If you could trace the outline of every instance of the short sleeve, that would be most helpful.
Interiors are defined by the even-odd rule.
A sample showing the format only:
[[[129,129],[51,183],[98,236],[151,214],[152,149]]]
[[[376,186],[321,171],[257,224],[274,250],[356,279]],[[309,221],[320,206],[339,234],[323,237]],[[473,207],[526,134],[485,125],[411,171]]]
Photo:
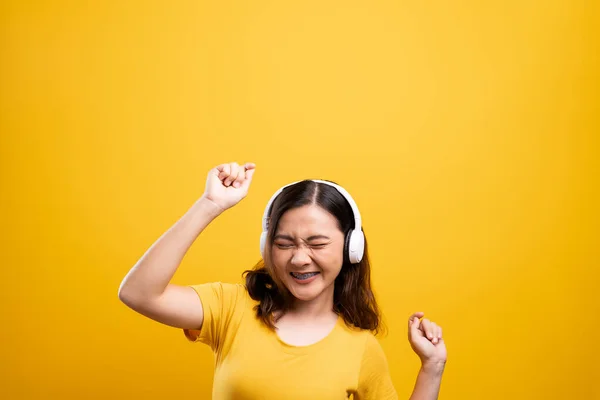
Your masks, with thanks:
[[[227,333],[234,325],[239,324],[239,320],[243,310],[242,304],[245,298],[245,287],[240,284],[231,284],[218,282],[195,285],[191,285],[198,295],[202,304],[204,317],[202,326],[200,330],[187,329],[183,329],[185,335],[188,340],[194,342],[201,342],[209,345],[215,351],[221,347],[225,340]]]
[[[369,333],[366,340],[364,353],[362,358],[357,394],[357,400],[397,400],[398,396],[391,379],[387,359],[381,346],[375,337]]]

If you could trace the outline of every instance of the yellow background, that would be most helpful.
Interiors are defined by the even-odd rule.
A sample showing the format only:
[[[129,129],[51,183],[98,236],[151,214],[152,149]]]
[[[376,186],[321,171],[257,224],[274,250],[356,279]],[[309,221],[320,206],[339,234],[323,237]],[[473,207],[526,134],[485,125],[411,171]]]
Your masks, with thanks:
[[[600,399],[599,378],[599,163],[597,2],[566,1],[412,2],[126,1],[7,1],[0,6],[2,237],[0,361],[3,399],[210,398],[212,355],[207,346],[188,344],[180,331],[144,318],[120,303],[116,294],[121,280],[142,254],[203,192],[207,170],[220,163],[254,161],[258,167],[248,198],[212,223],[191,249],[173,280],[178,284],[239,280],[242,271],[257,262],[261,214],[270,195],[282,185],[303,178],[331,179],[345,186],[360,206],[373,260],[374,283],[390,332],[382,341],[400,398],[409,398],[419,366],[406,338],[407,317],[418,309],[443,327],[449,353],[440,399]]]

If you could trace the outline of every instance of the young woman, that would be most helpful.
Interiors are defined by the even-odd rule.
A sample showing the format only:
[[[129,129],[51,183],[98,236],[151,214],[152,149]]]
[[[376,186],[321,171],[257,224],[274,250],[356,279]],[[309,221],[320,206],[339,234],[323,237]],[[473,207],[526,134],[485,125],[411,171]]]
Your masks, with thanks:
[[[340,186],[328,181],[306,180],[286,186],[274,194],[265,211],[260,247],[263,258],[252,270],[245,272],[246,284],[208,283],[186,286],[169,283],[189,247],[213,219],[242,200],[247,195],[255,170],[255,164],[221,164],[209,172],[204,193],[180,220],[157,240],[125,277],[119,289],[119,298],[132,309],[161,323],[182,329],[188,339],[210,345],[216,357],[212,399],[288,399],[394,399],[398,398],[390,377],[387,360],[374,335],[381,330],[380,313],[370,285],[370,264],[359,211],[349,194]],[[408,319],[408,336],[411,347],[421,359],[421,366],[411,399],[433,400],[437,398],[446,360],[446,350],[440,327],[417,312]],[[233,234],[228,240],[234,242],[240,239]]]

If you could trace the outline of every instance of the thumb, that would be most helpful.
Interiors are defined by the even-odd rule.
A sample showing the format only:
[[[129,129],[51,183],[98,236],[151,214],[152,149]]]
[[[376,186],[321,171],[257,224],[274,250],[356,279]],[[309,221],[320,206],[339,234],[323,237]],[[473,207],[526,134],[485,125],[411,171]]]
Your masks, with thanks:
[[[409,322],[409,327],[411,331],[412,334],[418,334],[418,331],[421,323],[420,318],[424,316],[424,312],[416,312],[410,317]]]
[[[413,332],[413,333],[419,330],[420,324],[420,319],[417,317],[413,317],[412,321],[411,322],[410,327]]]
[[[247,189],[248,189],[252,181],[256,166],[252,163],[246,163],[243,168],[246,168],[246,178],[242,184],[242,188]]]

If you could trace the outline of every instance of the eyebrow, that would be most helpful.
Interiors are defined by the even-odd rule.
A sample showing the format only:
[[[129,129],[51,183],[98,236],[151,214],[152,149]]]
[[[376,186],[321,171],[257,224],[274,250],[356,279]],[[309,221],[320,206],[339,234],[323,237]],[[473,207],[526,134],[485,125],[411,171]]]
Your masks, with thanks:
[[[279,239],[283,239],[291,241],[293,241],[293,239],[291,236],[282,234],[276,234],[273,240]],[[330,238],[324,235],[314,235],[309,237],[305,240],[310,241],[318,239],[325,239],[330,240]]]

